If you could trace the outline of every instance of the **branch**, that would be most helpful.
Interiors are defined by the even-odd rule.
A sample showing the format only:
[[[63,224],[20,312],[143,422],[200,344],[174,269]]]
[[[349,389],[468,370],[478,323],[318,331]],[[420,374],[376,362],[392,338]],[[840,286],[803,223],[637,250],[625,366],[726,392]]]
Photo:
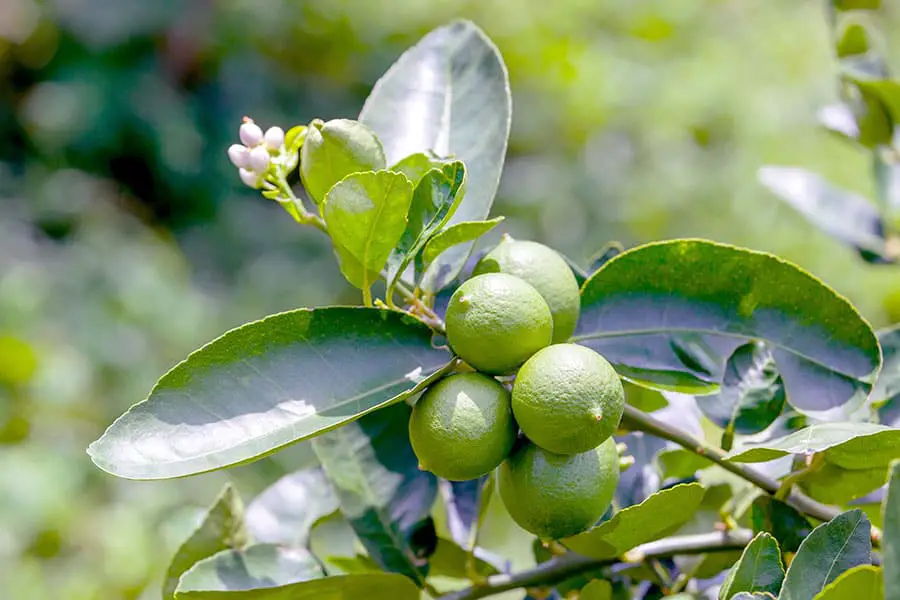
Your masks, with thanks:
[[[722,450],[703,441],[646,413],[626,404],[622,424],[628,429],[645,432],[675,443],[684,448],[708,459],[728,471],[740,477],[773,495],[779,491],[781,484],[777,481],[744,464],[730,461],[725,458],[726,454]],[[803,514],[822,521],[829,521],[843,512],[839,508],[823,504],[794,489],[785,501]],[[881,533],[878,528],[872,527],[872,540],[875,545],[880,545]]]
[[[597,560],[573,553],[569,553],[562,556],[553,558],[531,569],[517,573],[495,575],[487,578],[485,583],[441,596],[440,600],[476,600],[514,589],[548,585],[556,583],[587,571],[622,562],[619,558]],[[639,546],[626,553],[627,562],[636,564],[648,560],[668,558],[678,555],[701,554],[741,549],[749,543],[753,535],[751,531],[744,529],[737,529],[732,531],[668,537]]]

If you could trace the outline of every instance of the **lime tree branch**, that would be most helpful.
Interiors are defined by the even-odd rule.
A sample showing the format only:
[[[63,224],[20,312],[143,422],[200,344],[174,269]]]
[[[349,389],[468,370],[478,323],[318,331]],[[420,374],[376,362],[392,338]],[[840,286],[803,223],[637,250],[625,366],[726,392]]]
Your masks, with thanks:
[[[659,559],[682,555],[701,554],[741,549],[747,545],[752,538],[752,532],[745,529],[737,529],[723,532],[668,537],[639,546],[626,554],[625,561],[618,559],[597,560],[571,553],[556,557],[531,569],[511,574],[502,574],[488,577],[484,583],[441,596],[440,600],[475,600],[515,589],[551,585],[585,572],[590,571],[621,562],[637,564],[649,560]]]
[[[780,482],[747,465],[727,460],[723,451],[716,447],[627,404],[622,421],[623,427],[635,431],[645,432],[675,443],[684,448],[708,459],[728,471],[744,479],[772,495],[776,494],[782,486]],[[790,492],[785,501],[803,514],[822,521],[829,521],[843,512],[838,508],[823,504],[795,489]],[[872,527],[872,540],[876,545],[880,543],[881,533],[878,528]]]

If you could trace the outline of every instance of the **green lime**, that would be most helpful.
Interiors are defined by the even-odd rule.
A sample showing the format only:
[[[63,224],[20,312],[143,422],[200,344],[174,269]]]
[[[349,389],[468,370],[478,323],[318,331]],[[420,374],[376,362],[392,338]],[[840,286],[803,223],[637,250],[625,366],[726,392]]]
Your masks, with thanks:
[[[513,387],[512,406],[515,417],[524,434],[538,446],[558,454],[574,454],[594,448],[610,437],[618,426],[623,414],[625,399],[624,388],[615,370],[601,355],[586,347],[574,344],[556,344],[543,349],[531,357],[519,370]]]
[[[580,313],[580,290],[574,275],[565,260],[554,250],[542,244],[530,241],[517,241],[507,237],[477,264],[473,272],[474,275],[497,272],[513,275],[522,279],[533,286],[542,296],[549,306],[553,317],[554,329],[553,342],[563,342],[569,339],[576,329]]]
[[[443,378],[426,390],[414,407],[409,425],[410,441],[422,468],[446,479],[458,481],[478,478],[492,471],[507,457],[515,441],[518,430],[512,416],[508,390],[494,379],[479,373],[462,373]]]
[[[565,456],[551,453],[531,443],[523,444],[502,464],[498,472],[498,489],[503,502],[514,521],[526,530],[545,540],[569,537],[590,529],[602,516],[610,505],[618,482],[620,468],[614,439],[610,438],[598,447],[583,453]]]
[[[451,297],[446,313],[446,333],[449,344],[455,353],[477,370],[492,374],[510,373],[536,352],[551,342],[553,327],[550,310],[538,291],[520,278],[498,273],[476,276],[463,283]]]

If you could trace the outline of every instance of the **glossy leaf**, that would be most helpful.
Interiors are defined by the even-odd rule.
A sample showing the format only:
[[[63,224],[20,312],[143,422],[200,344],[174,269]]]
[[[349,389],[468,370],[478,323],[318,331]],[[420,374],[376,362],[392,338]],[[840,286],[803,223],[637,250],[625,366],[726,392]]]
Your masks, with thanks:
[[[666,407],[668,402],[664,395],[657,390],[650,389],[646,387],[636,385],[624,380],[623,384],[626,394],[626,400],[628,404],[644,412],[652,412]]]
[[[900,458],[900,430],[877,424],[857,422],[815,424],[783,437],[756,444],[747,444],[730,452],[725,458],[737,462],[764,462],[792,454],[806,454],[824,451],[826,460],[845,469],[868,469],[880,466],[886,466],[895,458]]]
[[[392,402],[397,402],[423,388],[450,359],[449,352],[432,346],[432,331],[419,321],[397,312],[364,308],[335,307],[318,309],[302,309],[274,315],[230,331],[189,356],[157,382],[148,399],[136,405],[117,420],[88,450],[96,465],[117,476],[136,479],[161,479],[202,473],[258,458],[289,444],[331,430]]]
[[[830,521],[819,526],[804,540],[789,567],[778,600],[807,600],[816,596],[821,590],[844,572],[859,565],[871,563],[871,553],[870,522],[858,508],[841,514]]]
[[[176,599],[196,598],[208,600],[225,599],[288,598],[287,594],[279,597],[264,591],[268,588],[282,588],[287,585],[324,577],[324,573],[315,558],[307,549],[293,548],[271,544],[256,544],[243,549],[223,551],[194,565],[181,579],[176,592]]]
[[[701,240],[676,240],[637,247],[612,259],[590,278],[582,288],[582,315],[573,341],[592,347],[606,357],[627,378],[650,385],[714,386],[721,382],[725,359],[738,346],[757,339],[769,344],[792,406],[804,412],[818,415],[841,413],[857,408],[869,393],[880,365],[880,351],[873,331],[848,301],[803,270],[772,255]]]
[[[321,468],[311,468],[294,472],[283,477],[264,491],[251,502],[246,513],[247,528],[257,542],[278,543],[290,546],[303,547],[308,545],[310,531],[316,522],[338,510],[338,503],[330,483]]]
[[[720,589],[719,600],[727,600],[737,593],[742,592],[752,593],[759,592],[775,594],[779,592],[784,578],[784,569],[781,559],[781,552],[775,538],[766,533],[758,533],[744,550],[739,560],[729,571]]]
[[[767,532],[774,536],[784,552],[796,552],[805,538],[810,534],[813,528],[809,520],[791,506],[764,493],[753,501],[751,512],[751,520],[754,533]]]
[[[389,170],[404,174],[416,186],[427,172],[435,168],[439,169],[446,161],[431,153],[419,152],[410,155],[400,160],[389,168]]]
[[[413,186],[405,175],[388,171],[369,172],[350,174],[332,187],[325,197],[323,215],[340,262],[341,270],[347,280],[366,294],[385,266],[392,251],[401,239],[407,224],[407,216],[413,197]]]
[[[613,591],[610,582],[603,580],[593,580],[580,590],[579,597],[578,595],[579,600],[613,600]]]
[[[411,409],[406,403],[400,403],[371,414],[354,423],[314,439],[313,448],[332,484],[339,501],[340,509],[375,562],[384,569],[406,575],[421,586],[427,573],[427,557],[434,551],[437,540],[429,515],[437,493],[437,480],[433,475],[418,468],[418,461],[408,440],[408,425]]]
[[[226,484],[204,517],[201,523],[178,549],[167,570],[163,587],[163,600],[172,600],[181,576],[196,563],[224,550],[241,548],[248,543],[248,534],[245,526],[243,505],[237,492],[230,484]]]
[[[819,594],[815,596],[814,600],[860,600],[867,599],[880,600],[884,598],[890,598],[894,596],[885,596],[883,576],[881,568],[871,565],[860,565],[845,572],[822,590]]]
[[[484,221],[457,222],[437,234],[428,241],[423,250],[421,270],[426,270],[443,254],[460,244],[476,240],[491,230],[504,220],[504,216]]]
[[[761,592],[747,593],[749,592],[741,592],[734,595],[728,600],[775,600],[775,596],[769,593]]]
[[[300,150],[301,154],[300,173],[304,187],[311,199],[317,204],[321,204],[332,187],[347,176],[353,173],[384,169],[386,165],[384,150],[380,142],[371,130],[363,124],[356,121],[345,119],[335,119],[327,122],[315,121],[306,129],[306,137]]]
[[[563,540],[564,545],[577,553],[600,560],[616,557],[639,545],[665,536],[677,530],[690,519],[699,507],[704,495],[704,488],[698,484],[681,484],[655,493],[639,504],[624,509],[615,514],[611,519],[585,533]]]
[[[362,573],[358,574],[331,576],[282,586],[258,589],[246,592],[187,592],[178,596],[187,600],[291,600],[358,600],[362,598],[369,600],[419,600],[419,591],[412,582],[400,575],[385,573]]]
[[[403,275],[409,265],[423,249],[430,238],[440,230],[452,216],[465,193],[466,175],[463,163],[458,161],[445,165],[440,169],[432,169],[423,176],[416,187],[408,214],[406,227],[397,245],[390,254],[388,261],[387,279],[392,290],[397,279]]]
[[[900,461],[896,461],[891,466],[887,495],[884,502],[883,517],[883,542],[882,546],[884,575],[884,582],[886,594],[886,598],[900,598]]]
[[[489,213],[497,188],[505,157],[511,117],[511,99],[506,68],[497,49],[481,30],[468,21],[457,21],[433,31],[405,53],[375,85],[360,114],[360,120],[373,129],[383,143],[389,163],[393,163],[413,153],[431,151],[440,156],[452,156],[464,162],[468,170],[468,193],[451,221],[455,223],[485,219]],[[471,251],[471,244],[460,244],[440,257],[423,282],[424,290],[437,292],[456,277]]]
[[[845,104],[831,104],[820,109],[817,115],[820,123],[828,130],[841,136],[855,141],[859,138],[860,132],[855,116],[851,108]]]
[[[752,343],[741,346],[729,357],[720,390],[717,394],[696,397],[697,404],[706,417],[722,428],[740,434],[751,434],[760,432],[769,427],[782,412],[786,399],[784,384],[777,370],[771,351],[764,344]]]
[[[884,234],[884,223],[876,206],[863,197],[851,192],[834,187],[819,175],[801,168],[768,166],[759,169],[759,181],[775,194],[788,203],[816,227],[837,240],[855,249],[866,259],[888,260]]]

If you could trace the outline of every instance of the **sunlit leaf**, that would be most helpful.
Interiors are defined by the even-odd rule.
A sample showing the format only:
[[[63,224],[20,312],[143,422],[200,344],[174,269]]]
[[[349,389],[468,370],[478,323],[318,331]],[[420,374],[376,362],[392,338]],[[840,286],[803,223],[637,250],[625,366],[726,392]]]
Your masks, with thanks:
[[[405,53],[375,85],[360,114],[360,120],[372,128],[381,140],[390,165],[413,153],[431,151],[439,156],[451,156],[464,162],[468,170],[468,193],[450,223],[482,220],[488,216],[497,188],[505,157],[511,117],[511,99],[506,69],[498,50],[479,28],[467,21],[457,21],[433,31]],[[423,286],[428,292],[437,292],[455,278],[471,251],[472,244],[459,244],[441,256],[426,275]]]
[[[432,346],[432,331],[417,320],[397,312],[363,308],[334,307],[317,309],[302,309],[275,315],[234,329],[200,349],[160,379],[147,400],[137,404],[117,420],[88,450],[96,465],[117,476],[136,479],[164,479],[215,470],[264,456],[286,445],[336,428],[380,407],[396,402],[423,388],[450,359],[448,351]]]
[[[803,412],[821,415],[838,415],[857,408],[868,395],[880,366],[880,351],[873,331],[848,301],[803,270],[772,255],[701,240],[676,240],[637,247],[613,258],[590,278],[582,288],[582,315],[573,341],[592,347],[606,357],[625,377],[650,386],[686,387],[691,391],[715,388],[722,379],[726,359],[738,346],[758,339],[767,343],[782,377],[789,402]]]
[[[307,546],[310,531],[317,521],[338,510],[338,503],[330,484],[321,468],[311,468],[294,472],[283,477],[261,493],[250,504],[246,512],[247,527],[256,541],[302,547]]]

